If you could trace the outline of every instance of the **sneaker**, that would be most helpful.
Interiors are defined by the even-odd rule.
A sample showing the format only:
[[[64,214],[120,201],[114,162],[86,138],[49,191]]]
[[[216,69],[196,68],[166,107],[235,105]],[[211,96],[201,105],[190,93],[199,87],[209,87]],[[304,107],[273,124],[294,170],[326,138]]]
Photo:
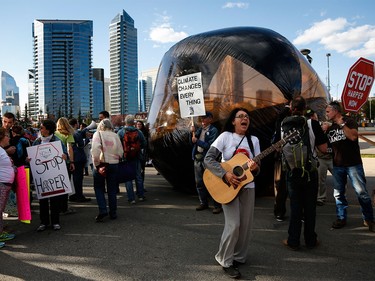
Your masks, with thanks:
[[[374,223],[375,225],[374,221],[364,220],[363,225],[366,227],[368,227],[369,231],[372,232],[374,231]]]
[[[0,242],[0,248],[2,248],[6,245],[5,244],[4,242]]]
[[[283,222],[285,219],[286,218],[282,215],[276,215],[276,221],[281,222]]]
[[[293,251],[299,250],[299,246],[293,246],[289,244],[287,239],[283,239],[285,240],[282,240],[282,244],[288,248],[289,249]]]
[[[58,224],[53,224],[53,230],[60,230],[61,228],[62,227]]]
[[[207,209],[208,209],[208,205],[206,205],[200,204],[196,209],[196,211],[201,211]]]
[[[109,214],[105,213],[103,214],[98,214],[95,219],[96,222],[103,222],[104,218]]]
[[[241,276],[241,274],[237,268],[236,269],[233,265],[229,267],[223,267],[223,269],[228,276],[232,278],[240,278]]]
[[[136,202],[137,201],[133,200],[128,202],[132,205],[136,204]]]
[[[219,214],[223,211],[221,207],[215,207],[212,212],[214,214]]]
[[[346,224],[346,220],[342,219],[337,219],[334,223],[333,221],[332,228],[339,229],[345,226]]]
[[[137,199],[141,202],[145,201],[147,199],[144,197],[140,197]]]
[[[0,242],[2,242],[14,239],[15,238],[15,234],[8,233],[4,231],[0,234]]]
[[[41,232],[45,230],[46,229],[46,225],[42,224],[36,229],[37,232]]]

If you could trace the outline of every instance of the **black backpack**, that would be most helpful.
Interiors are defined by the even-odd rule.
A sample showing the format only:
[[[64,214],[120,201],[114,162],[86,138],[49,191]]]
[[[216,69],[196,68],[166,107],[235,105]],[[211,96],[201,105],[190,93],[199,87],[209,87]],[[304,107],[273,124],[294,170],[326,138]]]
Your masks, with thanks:
[[[299,132],[299,137],[289,141],[283,146],[282,151],[282,161],[284,170],[288,171],[292,171],[296,174],[300,174],[303,178],[305,171],[310,171],[317,168],[317,161],[314,156],[312,150],[310,141],[309,128],[307,120],[304,116],[299,116],[295,115],[287,117],[282,121],[281,128],[283,135],[289,134],[291,131],[295,130]]]

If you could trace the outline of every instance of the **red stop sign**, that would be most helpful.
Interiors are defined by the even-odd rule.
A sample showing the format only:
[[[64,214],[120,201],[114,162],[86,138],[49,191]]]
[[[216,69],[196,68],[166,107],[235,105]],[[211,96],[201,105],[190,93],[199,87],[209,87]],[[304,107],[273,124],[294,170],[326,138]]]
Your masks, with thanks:
[[[345,86],[343,90],[342,97],[342,103],[345,111],[356,112],[365,104],[370,93],[372,85],[374,81],[374,62],[361,57],[350,69],[346,81]]]

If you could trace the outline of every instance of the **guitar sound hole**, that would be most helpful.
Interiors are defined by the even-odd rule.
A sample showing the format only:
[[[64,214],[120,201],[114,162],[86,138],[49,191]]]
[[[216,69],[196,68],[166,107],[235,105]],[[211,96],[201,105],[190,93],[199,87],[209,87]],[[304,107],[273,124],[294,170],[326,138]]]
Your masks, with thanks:
[[[243,174],[243,170],[241,166],[236,166],[235,168],[234,166],[233,173],[234,174],[239,177],[241,177]]]

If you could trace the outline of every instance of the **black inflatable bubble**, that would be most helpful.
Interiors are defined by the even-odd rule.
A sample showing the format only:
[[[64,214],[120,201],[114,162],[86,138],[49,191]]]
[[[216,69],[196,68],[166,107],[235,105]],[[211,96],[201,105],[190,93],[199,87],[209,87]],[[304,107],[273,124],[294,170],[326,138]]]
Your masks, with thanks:
[[[296,95],[302,95],[307,101],[310,107],[323,117],[325,108],[329,95],[325,87],[307,60],[286,38],[271,30],[257,27],[235,27],[208,32],[188,37],[173,46],[163,57],[159,69],[148,119],[150,130],[150,150],[154,166],[175,189],[195,192],[195,187],[193,165],[191,158],[192,147],[189,141],[189,128],[191,124],[190,118],[181,118],[176,87],[176,77],[198,72],[202,74],[205,109],[212,112],[214,116],[214,123],[220,130],[230,111],[234,108],[239,106],[247,108],[251,113],[251,125],[253,134],[259,138],[262,150],[269,148],[276,118],[286,102]],[[264,194],[273,193],[273,158],[271,154],[263,159],[261,173],[257,178],[257,192]],[[199,118],[194,118],[197,123]]]

